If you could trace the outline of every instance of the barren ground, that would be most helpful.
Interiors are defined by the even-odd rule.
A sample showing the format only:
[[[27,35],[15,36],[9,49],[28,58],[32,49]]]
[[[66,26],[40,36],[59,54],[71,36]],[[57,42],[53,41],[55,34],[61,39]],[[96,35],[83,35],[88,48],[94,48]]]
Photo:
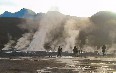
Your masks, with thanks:
[[[0,73],[116,73],[116,58],[114,57],[70,57],[68,56],[66,57],[67,56],[59,58],[53,57],[52,58],[46,57],[43,58],[39,57],[26,57],[12,58],[8,59],[10,58],[1,58],[0,61]]]

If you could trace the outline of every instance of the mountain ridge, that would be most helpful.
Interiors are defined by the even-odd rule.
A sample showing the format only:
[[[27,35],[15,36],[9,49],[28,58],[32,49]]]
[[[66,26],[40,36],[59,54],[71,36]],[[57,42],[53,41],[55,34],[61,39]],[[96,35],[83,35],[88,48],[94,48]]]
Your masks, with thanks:
[[[2,15],[1,13],[0,17],[10,17],[23,18],[32,18],[37,15],[36,14],[34,11],[33,11],[29,9],[24,8],[19,11],[12,13],[8,11],[5,11]]]

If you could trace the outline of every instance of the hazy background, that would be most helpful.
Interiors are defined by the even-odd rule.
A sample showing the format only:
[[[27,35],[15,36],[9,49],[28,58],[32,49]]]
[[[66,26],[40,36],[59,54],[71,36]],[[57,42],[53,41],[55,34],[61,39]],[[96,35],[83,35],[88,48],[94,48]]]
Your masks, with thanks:
[[[50,10],[60,11],[61,13],[74,16],[85,17],[89,17],[95,13],[99,11],[111,11],[116,12],[116,7],[115,9],[116,1],[114,0],[0,0],[0,14],[7,10],[7,11],[11,12],[15,12],[23,8],[31,9],[32,10],[37,13],[41,12],[45,13]]]
[[[106,44],[108,52],[115,52],[116,36],[116,28],[115,30],[116,24],[116,18],[115,7],[114,7],[116,2],[113,0],[85,0],[87,1],[81,0],[54,0],[48,0],[50,1],[44,0],[32,0],[24,1],[14,0],[16,1],[10,0],[3,0],[5,1],[0,1],[1,9],[0,14],[1,12],[0,18],[1,16],[0,23],[1,29],[0,35],[1,33],[1,49],[5,49],[14,48],[20,50],[37,51],[44,50],[48,50],[56,51],[59,45],[63,48],[63,51],[67,51],[71,52],[73,48],[75,45],[79,47],[79,49],[82,49],[86,51],[93,51],[101,49],[102,45]]]

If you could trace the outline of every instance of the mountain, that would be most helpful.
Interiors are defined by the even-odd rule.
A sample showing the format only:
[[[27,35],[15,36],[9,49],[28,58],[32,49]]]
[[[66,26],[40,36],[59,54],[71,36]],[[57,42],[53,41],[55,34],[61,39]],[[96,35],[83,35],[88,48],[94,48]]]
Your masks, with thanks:
[[[36,16],[36,13],[34,11],[24,8],[19,11],[14,13],[13,13],[6,11],[2,14],[1,13],[0,17],[9,17],[22,18],[32,18]]]
[[[116,20],[116,13],[115,13],[108,11],[100,11],[90,17],[91,21],[95,23],[96,24],[103,24],[103,23],[113,19]]]
[[[15,40],[19,39],[22,35],[22,34],[26,32],[26,30],[24,30],[18,27],[18,25],[20,25],[22,23],[26,22],[26,20],[22,18],[12,18],[8,17],[8,18],[5,17],[3,18],[4,17],[0,18],[0,48],[1,50],[4,46],[9,40],[9,36],[12,36],[12,39]]]

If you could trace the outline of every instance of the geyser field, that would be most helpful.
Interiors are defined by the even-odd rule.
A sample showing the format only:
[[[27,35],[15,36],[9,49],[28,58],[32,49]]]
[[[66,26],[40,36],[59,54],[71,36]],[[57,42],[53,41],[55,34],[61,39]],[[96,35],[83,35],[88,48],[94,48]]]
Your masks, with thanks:
[[[30,19],[21,19],[20,18],[21,22],[20,24],[17,20],[18,23],[16,27],[22,31],[24,32],[17,36],[13,36],[18,34],[11,33],[7,33],[7,37],[1,37],[3,38],[7,38],[3,44],[0,53],[1,58],[0,59],[0,73],[116,73],[116,59],[115,55],[116,49],[116,14],[111,12],[105,11],[101,11],[95,14],[90,17],[80,17],[65,15],[59,12],[55,11],[49,11],[46,13],[38,13],[37,15]],[[77,57],[72,56],[72,52],[74,48],[74,46],[77,46],[80,51],[81,49],[83,53]],[[51,57],[45,55],[44,57],[39,55],[40,53],[37,55],[34,53],[39,51],[40,52],[50,53],[55,52],[56,54]],[[60,45],[62,48],[62,52],[68,54],[67,56],[63,54],[62,53],[62,57],[56,57],[58,48]],[[102,56],[101,46],[106,45],[106,55]],[[17,55],[17,51],[19,53],[21,52],[20,56],[19,54]],[[1,23],[5,23],[4,21],[0,21]],[[16,53],[16,54],[12,54],[12,53]],[[4,39],[0,39],[3,40],[4,42]],[[2,33],[0,33],[0,34],[4,34]]]
[[[9,58],[11,59],[7,58],[1,58],[0,61],[0,72],[3,73],[115,73],[116,71],[116,58],[100,57],[99,58],[91,57],[83,58],[85,57],[70,57],[68,56],[66,57],[67,56],[60,58],[53,58],[43,57],[45,58],[37,57],[25,57]]]
[[[101,47],[105,44],[107,48],[107,53],[113,53],[115,52],[116,36],[116,28],[115,30],[116,24],[116,14],[111,12],[105,11],[101,11],[97,13],[90,17],[79,17],[66,15],[59,13],[61,12],[53,11],[49,11],[46,13],[40,13],[31,19],[25,19],[25,21],[17,25],[21,30],[26,30],[26,32],[18,39],[14,39],[12,35],[13,34],[9,34],[9,38],[8,42],[3,49],[4,50],[11,48],[16,48],[17,50],[32,51],[49,51],[49,50],[53,51],[57,51],[58,46],[60,46],[64,49],[62,50],[65,51],[72,52],[72,48],[73,50],[74,46],[77,46],[84,51],[89,52],[94,52],[95,50],[99,50],[100,52]],[[10,38],[11,36],[12,38]]]

